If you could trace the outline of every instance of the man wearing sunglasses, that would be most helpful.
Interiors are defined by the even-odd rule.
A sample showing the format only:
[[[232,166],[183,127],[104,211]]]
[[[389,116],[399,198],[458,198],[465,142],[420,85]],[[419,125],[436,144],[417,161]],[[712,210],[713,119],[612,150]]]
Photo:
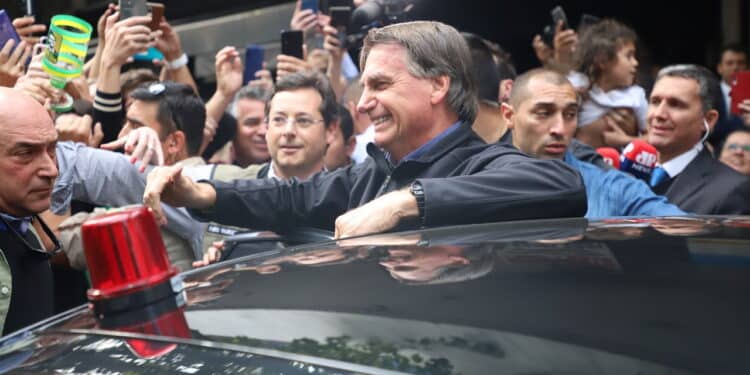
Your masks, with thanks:
[[[57,240],[49,229],[37,215],[49,208],[53,184],[58,174],[55,151],[57,135],[51,119],[43,107],[31,98],[11,89],[0,88],[0,173],[0,250],[0,326],[4,335],[53,315],[53,279],[49,258],[60,249]],[[46,235],[56,247],[53,251],[44,248],[40,235]]]

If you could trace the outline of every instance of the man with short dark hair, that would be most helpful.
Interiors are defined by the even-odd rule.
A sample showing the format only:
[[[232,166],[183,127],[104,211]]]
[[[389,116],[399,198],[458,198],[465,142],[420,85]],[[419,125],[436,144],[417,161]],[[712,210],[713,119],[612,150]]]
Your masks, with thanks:
[[[719,118],[708,139],[709,143],[717,149],[722,145],[727,136],[735,130],[745,128],[744,117],[731,113],[731,107],[732,101],[730,95],[735,74],[746,69],[747,63],[747,54],[745,49],[742,45],[736,44],[730,44],[722,48],[716,70],[720,77],[720,83],[721,93],[717,98],[717,103],[715,108],[719,113]]]
[[[726,112],[729,116],[730,112],[731,99],[729,95],[731,90],[732,83],[735,74],[746,69],[747,63],[747,55],[745,50],[741,45],[735,44],[724,46],[721,52],[719,61],[717,64],[716,69],[721,78],[720,84]]]
[[[264,86],[256,85],[248,85],[239,90],[236,96],[235,101],[232,107],[232,113],[237,120],[237,132],[233,141],[234,163],[239,166],[244,168],[254,164],[261,164],[267,162],[270,157],[266,140],[266,133],[267,127],[264,121],[266,109],[266,105],[271,93]]]
[[[363,91],[357,110],[369,115],[375,130],[374,145],[367,145],[370,158],[365,163],[328,173],[318,173],[307,181],[241,180],[228,184],[213,181],[196,183],[182,175],[179,167],[159,167],[149,174],[144,200],[162,221],[160,199],[178,206],[189,206],[196,217],[232,224],[283,232],[301,226],[334,227],[338,238],[390,230],[404,224],[431,226],[548,217],[581,216],[585,211],[585,193],[579,175],[559,161],[542,161],[529,158],[511,147],[501,144],[485,145],[471,129],[477,110],[476,87],[471,74],[469,50],[460,34],[452,27],[436,22],[421,21],[397,24],[371,30],[365,40],[361,55]]]
[[[667,201],[664,197],[655,195],[645,183],[617,170],[603,170],[596,166],[576,158],[570,147],[576,130],[580,103],[575,89],[565,75],[555,71],[546,69],[535,69],[518,76],[512,89],[509,102],[503,104],[503,113],[507,123],[512,132],[512,142],[522,151],[535,158],[564,160],[567,164],[581,173],[587,191],[588,209],[586,217],[599,219],[603,218],[625,216],[663,216],[684,215],[685,213]]]
[[[354,129],[353,120],[349,112],[346,107],[339,105],[338,130],[335,132],[334,137],[329,145],[325,155],[325,168],[330,171],[345,167],[352,163],[352,155],[357,143],[357,139],[354,135]]]
[[[472,127],[475,132],[487,143],[497,143],[506,132],[506,128],[500,108],[499,99],[500,80],[498,73],[498,69],[494,59],[492,53],[485,40],[474,34],[464,32],[462,34],[468,45],[471,53],[472,69],[478,87],[479,103],[477,116]]]
[[[665,195],[671,202],[688,212],[702,214],[750,214],[750,180],[715,159],[703,144],[718,118],[717,103],[718,85],[710,72],[706,68],[694,65],[672,65],[662,69],[659,73],[651,93],[647,118],[648,124],[648,142],[653,145],[659,153],[657,167],[651,176],[651,186],[656,193]]]
[[[338,107],[334,93],[325,75],[316,72],[304,71],[287,75],[278,80],[266,110],[266,140],[272,160],[267,168],[260,170],[258,177],[274,177],[282,179],[290,179],[294,177],[303,180],[324,169],[324,158],[328,145],[332,142],[338,127]]]
[[[161,140],[165,164],[170,165],[189,158],[199,158],[205,123],[205,110],[203,102],[188,85],[171,82],[157,82],[146,84],[137,88],[131,93],[132,103],[127,111],[124,132],[144,126],[154,129]]]

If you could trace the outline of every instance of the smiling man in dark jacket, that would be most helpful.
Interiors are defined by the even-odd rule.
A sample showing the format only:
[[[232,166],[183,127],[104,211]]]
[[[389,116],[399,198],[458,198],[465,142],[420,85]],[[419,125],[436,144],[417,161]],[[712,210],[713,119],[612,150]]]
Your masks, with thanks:
[[[586,212],[586,197],[580,175],[559,161],[543,161],[530,158],[508,145],[487,145],[470,129],[477,112],[476,86],[471,77],[469,51],[461,35],[452,27],[436,22],[412,22],[393,25],[370,31],[365,41],[361,55],[362,81],[365,89],[358,105],[358,111],[368,114],[375,127],[375,143],[368,145],[369,160],[362,164],[327,173],[321,173],[304,182],[293,181],[243,180],[227,184],[213,181],[197,183],[181,175],[180,167],[157,168],[150,174],[144,200],[161,220],[160,200],[179,206],[188,206],[194,216],[234,225],[283,231],[300,226],[335,227],[337,238],[385,231],[404,224],[431,226],[537,218],[581,216]]]

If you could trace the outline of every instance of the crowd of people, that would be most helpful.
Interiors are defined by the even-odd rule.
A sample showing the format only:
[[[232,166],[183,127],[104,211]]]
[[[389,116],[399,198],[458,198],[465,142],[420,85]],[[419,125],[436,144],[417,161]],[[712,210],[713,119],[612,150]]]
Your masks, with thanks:
[[[734,45],[724,49],[715,73],[700,65],[671,65],[659,69],[648,92],[638,84],[637,32],[615,19],[605,19],[582,30],[557,28],[550,46],[538,36],[531,42],[542,67],[518,73],[507,52],[494,42],[435,21],[404,22],[369,30],[360,49],[358,69],[327,16],[302,9],[299,0],[288,28],[303,30],[309,41],[306,59],[281,55],[244,85],[241,53],[235,46],[219,46],[215,59],[216,91],[205,101],[199,95],[177,33],[165,19],[153,30],[148,16],[121,19],[117,6],[109,5],[97,23],[98,44],[81,77],[71,80],[63,90],[53,87],[34,47],[45,27],[26,16],[12,21],[23,41],[0,46],[0,178],[5,181],[0,186],[0,326],[4,335],[65,308],[53,297],[60,287],[50,264],[86,269],[80,224],[110,208],[146,204],[161,226],[170,261],[182,271],[220,260],[224,236],[250,230],[270,230],[282,233],[305,226],[332,230],[336,239],[399,229],[543,218],[714,215],[750,214],[750,99],[739,103],[739,115],[730,110],[733,75],[746,68],[746,51]],[[132,63],[132,56],[156,48],[165,58],[142,66]],[[601,149],[611,148],[635,169],[617,168]],[[50,109],[68,94],[75,100],[71,112],[59,113]]]

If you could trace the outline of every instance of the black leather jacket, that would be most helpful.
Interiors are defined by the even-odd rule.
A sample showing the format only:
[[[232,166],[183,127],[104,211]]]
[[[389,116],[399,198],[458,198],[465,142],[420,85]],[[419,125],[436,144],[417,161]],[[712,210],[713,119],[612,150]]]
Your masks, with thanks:
[[[560,161],[538,160],[529,157],[507,144],[485,144],[471,129],[470,124],[462,124],[416,159],[401,162],[393,167],[382,150],[372,144],[368,145],[369,158],[363,163],[334,171],[318,173],[305,182],[268,180],[240,180],[229,183],[209,181],[216,188],[217,198],[215,206],[210,210],[190,211],[197,218],[232,225],[272,230],[282,232],[298,226],[307,226],[332,229],[336,218],[348,210],[362,205],[385,193],[407,187],[417,179],[422,184],[425,195],[425,225],[430,226],[451,225],[538,218],[576,217],[584,215],[587,209],[585,189],[580,174]]]

